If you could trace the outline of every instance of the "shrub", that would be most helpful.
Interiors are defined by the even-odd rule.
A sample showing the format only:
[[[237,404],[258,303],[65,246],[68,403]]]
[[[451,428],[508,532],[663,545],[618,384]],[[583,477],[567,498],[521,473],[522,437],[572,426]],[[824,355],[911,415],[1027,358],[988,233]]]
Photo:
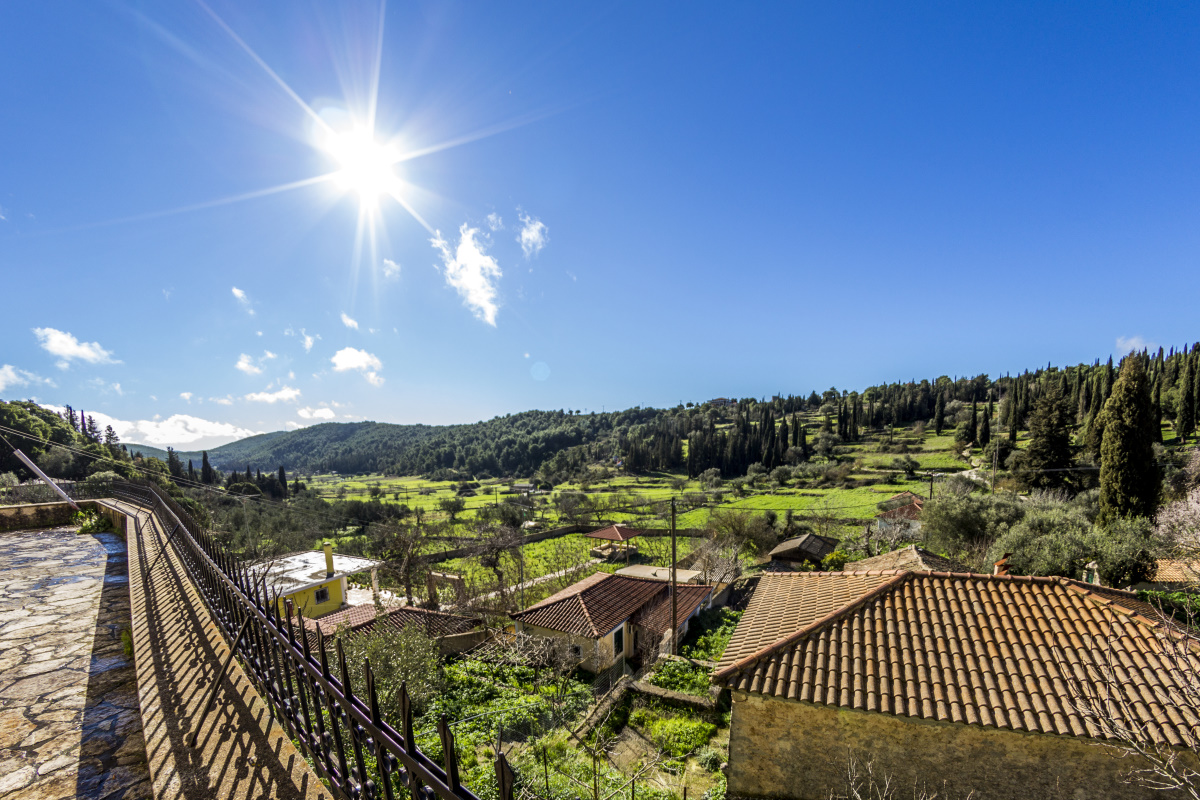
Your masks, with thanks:
[[[656,666],[649,682],[655,686],[672,691],[701,696],[707,695],[709,688],[709,671],[682,661],[665,660]]]
[[[651,738],[662,751],[672,756],[682,757],[698,750],[706,744],[716,732],[716,726],[711,723],[675,717],[655,721],[649,727]]]
[[[1085,517],[1078,512],[1063,506],[1032,509],[1020,522],[1015,524],[994,542],[988,552],[988,560],[995,562],[1006,553],[1012,553],[1009,563],[1012,573],[1024,575],[1078,577],[1092,557],[1090,542],[1091,527]]]
[[[84,511],[76,512],[72,517],[72,524],[79,526],[79,533],[86,534],[106,532],[112,530],[111,522],[105,517],[93,510],[89,509]]]
[[[723,653],[742,613],[723,607],[703,611],[689,633],[687,639],[692,641],[691,646],[685,642],[681,649],[681,654],[686,657],[717,662]]]
[[[699,751],[696,756],[697,763],[703,768],[711,772],[717,772],[724,761],[724,757],[720,751],[714,748],[706,746]]]

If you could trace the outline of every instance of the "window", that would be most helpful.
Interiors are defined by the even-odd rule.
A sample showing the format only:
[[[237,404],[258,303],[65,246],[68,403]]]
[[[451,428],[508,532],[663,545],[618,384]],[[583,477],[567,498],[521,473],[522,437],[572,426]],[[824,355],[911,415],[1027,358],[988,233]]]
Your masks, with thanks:
[[[623,626],[617,629],[614,634],[614,652],[619,655],[624,652],[624,635]]]
[[[329,589],[324,587],[316,590],[315,595],[315,602],[318,604],[322,604],[329,601]]]
[[[578,659],[582,658],[582,649],[580,645],[571,645],[571,653],[574,658]]]

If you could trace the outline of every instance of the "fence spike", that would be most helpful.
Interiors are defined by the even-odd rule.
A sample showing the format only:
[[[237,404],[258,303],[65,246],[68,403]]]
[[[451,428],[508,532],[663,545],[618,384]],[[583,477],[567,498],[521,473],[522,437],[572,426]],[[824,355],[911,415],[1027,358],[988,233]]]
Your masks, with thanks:
[[[286,616],[286,624],[289,643],[293,646],[296,644],[295,633],[292,621],[292,615],[293,603],[290,598],[284,597],[283,605]]]
[[[353,697],[353,693],[345,655],[341,637],[335,638],[335,649],[339,664],[339,669],[343,693],[348,701]]]
[[[369,660],[364,658],[364,676],[367,688],[372,724],[376,726],[381,725],[382,721],[381,714],[379,709],[375,679]]]
[[[318,627],[319,658],[323,676],[328,681],[331,676],[329,669],[326,652],[326,646],[323,631]]]
[[[447,716],[443,712],[438,722],[438,731],[442,743],[447,781],[452,791],[457,792],[460,786],[457,757],[455,746],[454,736],[449,726]]]
[[[515,775],[506,758],[502,752],[498,752],[495,762],[496,774],[500,800],[513,800],[513,791],[515,780]]]
[[[405,680],[401,685],[400,690],[400,702],[402,721],[402,733],[404,741],[404,749],[409,752],[414,752],[416,748],[413,736],[413,718],[411,704]]]

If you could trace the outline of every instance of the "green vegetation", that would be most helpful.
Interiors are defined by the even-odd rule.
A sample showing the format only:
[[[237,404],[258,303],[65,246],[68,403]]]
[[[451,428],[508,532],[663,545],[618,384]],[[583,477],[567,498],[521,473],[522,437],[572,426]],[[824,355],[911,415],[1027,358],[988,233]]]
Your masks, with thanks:
[[[86,509],[72,514],[72,525],[79,526],[79,533],[83,534],[87,534],[107,532],[112,530],[112,524],[107,518],[91,509]]]
[[[673,757],[679,758],[692,754],[707,744],[716,732],[717,728],[714,724],[677,715],[666,716],[661,712],[644,707],[635,709],[629,716],[629,724],[641,730],[665,753]]]
[[[684,661],[662,660],[654,669],[649,682],[654,686],[673,691],[700,696],[706,696],[710,690],[709,670],[688,663]]]
[[[719,661],[735,629],[742,613],[725,607],[704,610],[691,628],[680,649],[681,654],[685,657],[716,662]]]

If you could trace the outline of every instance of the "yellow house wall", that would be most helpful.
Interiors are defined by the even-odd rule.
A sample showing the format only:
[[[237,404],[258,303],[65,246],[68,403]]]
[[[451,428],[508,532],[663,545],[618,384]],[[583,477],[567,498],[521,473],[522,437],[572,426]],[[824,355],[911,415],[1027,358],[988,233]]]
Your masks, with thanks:
[[[285,599],[290,599],[303,616],[309,618],[315,618],[339,610],[344,603],[343,579],[335,579],[323,584],[305,589],[286,596],[280,600],[282,613],[286,613],[283,603]],[[329,599],[325,603],[317,604],[315,600],[316,591],[326,587],[329,591]]]
[[[618,655],[614,651],[615,630],[598,639],[594,639],[562,632],[525,623],[521,623],[520,630],[528,635],[552,638],[565,641],[580,647],[582,654],[581,666],[590,672],[597,673],[612,666]],[[622,624],[624,631],[624,655],[629,656],[633,654],[632,638],[633,634],[632,625],[627,621]]]

